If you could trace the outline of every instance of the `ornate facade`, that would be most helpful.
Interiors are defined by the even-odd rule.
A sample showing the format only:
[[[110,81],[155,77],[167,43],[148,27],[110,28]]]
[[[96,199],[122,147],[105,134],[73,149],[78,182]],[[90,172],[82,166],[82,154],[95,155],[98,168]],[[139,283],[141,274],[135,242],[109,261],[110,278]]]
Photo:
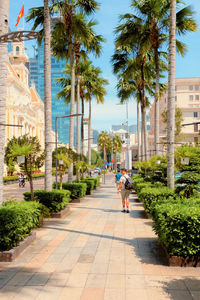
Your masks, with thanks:
[[[36,91],[34,86],[30,88],[29,85],[29,71],[27,67],[28,65],[28,58],[24,52],[24,45],[21,41],[21,43],[13,43],[13,50],[9,57],[8,69],[7,84],[6,118],[6,125],[18,125],[15,127],[13,126],[6,126],[6,144],[13,136],[18,137],[22,135],[27,134],[31,136],[37,136],[43,149],[44,149],[44,104]],[[23,127],[16,127],[19,125]]]

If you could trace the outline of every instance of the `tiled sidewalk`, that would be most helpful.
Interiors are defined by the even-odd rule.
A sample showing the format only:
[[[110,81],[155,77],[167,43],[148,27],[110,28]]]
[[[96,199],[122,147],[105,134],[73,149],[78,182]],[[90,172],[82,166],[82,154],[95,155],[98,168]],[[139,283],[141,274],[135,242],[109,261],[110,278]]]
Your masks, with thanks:
[[[65,219],[46,222],[44,227],[37,230],[37,241],[12,263],[0,263],[0,299],[13,299],[26,300],[30,299],[53,300],[61,299],[66,300],[130,300],[169,300],[200,300],[200,270],[196,268],[176,268],[166,266],[160,254],[152,228],[152,221],[145,218],[142,204],[136,202],[133,195],[131,199],[131,214],[121,214],[121,203],[111,178],[108,183],[89,197],[85,199],[79,204],[73,205],[72,214]]]

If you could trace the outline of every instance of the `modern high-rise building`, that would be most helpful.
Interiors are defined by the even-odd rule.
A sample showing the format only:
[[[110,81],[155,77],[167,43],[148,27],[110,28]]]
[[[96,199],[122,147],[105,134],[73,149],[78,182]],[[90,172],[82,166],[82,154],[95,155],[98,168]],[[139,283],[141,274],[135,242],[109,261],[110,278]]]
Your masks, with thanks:
[[[60,92],[61,88],[57,83],[57,79],[65,76],[63,69],[65,68],[66,62],[65,60],[61,60],[57,61],[56,57],[51,56],[51,85],[52,107],[52,130],[55,131],[55,121],[57,116],[64,116],[70,114],[70,105],[66,105],[65,100],[57,98],[57,94]],[[44,44],[42,41],[41,45],[38,43],[37,55],[32,59],[30,59],[30,84],[34,83],[37,91],[44,103]],[[69,141],[69,118],[64,119],[58,119],[58,140],[60,143],[67,144]]]
[[[30,59],[29,62],[29,73],[30,71],[29,82],[30,86],[33,86],[33,84],[38,92],[38,59],[37,54],[35,57]]]

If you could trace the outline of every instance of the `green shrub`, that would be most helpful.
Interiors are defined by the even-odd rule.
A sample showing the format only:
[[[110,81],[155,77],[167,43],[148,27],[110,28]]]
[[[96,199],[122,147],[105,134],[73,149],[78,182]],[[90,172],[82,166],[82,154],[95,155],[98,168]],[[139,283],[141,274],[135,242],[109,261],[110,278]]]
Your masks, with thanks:
[[[137,188],[137,184],[142,183],[144,183],[145,182],[143,178],[142,177],[137,175],[137,176],[132,177],[133,183],[133,188],[136,192]]]
[[[153,187],[153,185],[149,182],[139,182],[135,184],[135,190],[138,195],[139,195],[140,191],[144,188]]]
[[[160,240],[166,248],[169,255],[172,256],[180,256],[184,257],[191,256],[200,256],[200,199],[185,199],[179,201],[176,203],[165,203],[155,206],[155,212],[153,218],[154,224],[153,226],[154,230],[158,235]]]
[[[71,192],[71,199],[78,199],[84,197],[86,195],[87,185],[86,183],[80,182],[82,183],[78,182],[80,183],[73,183],[71,184],[65,183],[64,182],[62,186],[63,190],[67,190]],[[56,185],[56,183],[55,182],[53,185],[54,189]],[[59,187],[59,182],[58,184],[58,189]]]
[[[87,177],[85,178],[88,180],[94,181],[94,188],[98,187],[100,184],[100,177],[93,178]]]
[[[7,182],[12,181],[10,182],[15,181],[19,180],[19,176],[7,176],[3,177],[3,182]]]
[[[62,190],[53,190],[49,192],[47,192],[43,190],[35,190],[34,192],[34,196],[40,203],[44,205],[48,208],[50,212],[57,212],[63,210],[67,205],[70,201],[70,191]],[[24,195],[24,199],[27,201],[31,201],[31,193],[29,192],[25,192]]]
[[[176,182],[176,183],[180,184],[180,185],[176,187],[176,193],[181,195],[184,197],[189,198],[195,195],[196,191],[200,188],[199,181],[200,183],[200,174],[195,172],[189,171],[184,171],[184,172],[181,176]]]
[[[83,182],[87,184],[87,189],[86,194],[89,195],[90,195],[92,190],[93,190],[95,186],[95,182],[89,179],[85,178],[86,179],[82,179],[81,182]]]
[[[153,208],[157,202],[164,201],[165,199],[172,200],[174,199],[174,191],[166,187],[157,188],[153,187],[146,187],[148,188],[143,188],[139,193],[139,198],[143,201],[144,207],[146,212],[151,213]]]
[[[48,210],[41,204],[37,202],[13,201],[11,202],[5,202],[0,208],[0,251],[10,250],[11,249],[19,244],[19,242],[29,235],[29,234],[33,228],[39,227],[39,216],[45,216],[48,214]]]

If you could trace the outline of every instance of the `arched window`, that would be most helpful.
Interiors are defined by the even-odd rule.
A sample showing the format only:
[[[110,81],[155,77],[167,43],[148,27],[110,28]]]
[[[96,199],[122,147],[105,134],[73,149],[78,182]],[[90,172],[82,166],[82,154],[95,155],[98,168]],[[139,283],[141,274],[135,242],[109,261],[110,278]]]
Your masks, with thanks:
[[[19,55],[20,54],[20,50],[19,46],[16,46],[16,55]]]

